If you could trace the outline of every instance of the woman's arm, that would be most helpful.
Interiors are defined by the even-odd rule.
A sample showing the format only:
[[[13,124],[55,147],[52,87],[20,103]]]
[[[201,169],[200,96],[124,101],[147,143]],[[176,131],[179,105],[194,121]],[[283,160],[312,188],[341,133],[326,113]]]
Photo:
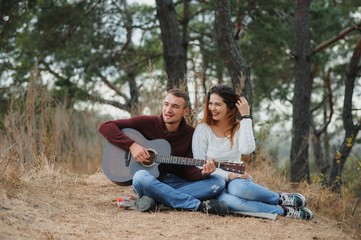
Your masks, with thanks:
[[[255,142],[253,130],[252,125],[252,119],[248,118],[244,118],[246,119],[242,119],[240,123],[240,128],[238,132],[239,142],[238,140],[239,145],[238,148],[241,154],[246,154],[244,155],[250,154],[255,151],[256,145],[255,147]]]

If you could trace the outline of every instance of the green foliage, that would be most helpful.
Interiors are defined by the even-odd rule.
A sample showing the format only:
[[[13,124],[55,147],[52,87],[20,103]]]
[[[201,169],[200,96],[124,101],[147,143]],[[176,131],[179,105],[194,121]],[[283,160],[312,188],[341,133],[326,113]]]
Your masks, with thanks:
[[[257,5],[253,11],[249,13],[249,19],[246,28],[247,31],[243,39],[241,39],[241,47],[244,54],[251,67],[254,85],[258,87],[254,87],[254,104],[259,104],[263,98],[272,98],[270,90],[275,88],[280,89],[286,87],[279,92],[287,91],[284,95],[280,94],[279,97],[282,99],[291,89],[287,86],[292,80],[290,78],[293,65],[292,61],[290,57],[290,52],[292,48],[293,28],[293,5],[288,1],[277,1],[277,4],[271,1],[267,1],[267,3]],[[282,83],[288,83],[285,85]]]
[[[95,2],[43,1],[20,1],[17,6],[11,1],[2,1],[2,10],[7,16],[15,6],[17,11],[11,13],[15,16],[8,23],[0,38],[4,55],[0,55],[0,69],[3,77],[10,77],[14,85],[20,86],[25,82],[34,63],[38,62],[41,71],[52,74],[51,81],[56,88],[65,88],[59,92],[69,94],[69,98],[82,99],[81,91],[70,90],[78,88],[88,92],[96,92],[101,83],[98,76],[103,75],[120,89],[128,80],[127,72],[137,76],[144,73],[149,60],[158,69],[162,69],[163,61],[161,54],[162,47],[155,9],[152,5],[132,4],[125,7],[122,2],[115,1]],[[250,67],[254,86],[254,109],[265,99],[286,101],[292,91],[292,83],[293,61],[291,57],[293,46],[293,26],[294,2],[284,1],[266,1],[250,7],[251,1],[231,1],[233,21],[237,22],[236,16],[242,15],[243,33],[240,40],[241,51]],[[219,56],[215,39],[214,22],[214,2],[192,2],[189,6],[190,17],[188,28],[188,59],[201,59],[202,65],[201,71],[206,74],[208,81],[227,79],[227,72]],[[315,46],[333,36],[354,22],[349,13],[357,11],[356,2],[351,0],[346,3],[325,0],[312,3],[310,16],[312,41]],[[317,63],[324,67],[336,53],[328,50],[313,56]],[[337,56],[346,56],[352,42],[344,41],[342,47],[338,49]],[[179,21],[183,20],[183,4],[176,4]],[[131,27],[133,35],[130,42],[127,42],[127,32]],[[6,59],[5,55],[11,57]]]
[[[127,8],[117,1],[99,2],[94,3],[83,1],[79,2],[59,1],[38,1],[35,6],[18,16],[17,21],[10,25],[15,29],[16,34],[15,41],[10,41],[6,36],[0,40],[7,40],[8,51],[6,55],[0,57],[0,66],[2,77],[7,77],[13,86],[26,87],[29,71],[35,63],[39,63],[39,69],[43,74],[43,78],[49,85],[55,98],[60,100],[66,97],[70,107],[77,101],[87,100],[89,94],[96,93],[102,84],[98,76],[102,76],[119,89],[127,82],[130,74],[135,77],[144,72],[149,60],[158,67],[162,65],[161,56],[162,46],[158,36],[160,31],[155,27],[156,23],[154,8],[141,5],[132,5]]]

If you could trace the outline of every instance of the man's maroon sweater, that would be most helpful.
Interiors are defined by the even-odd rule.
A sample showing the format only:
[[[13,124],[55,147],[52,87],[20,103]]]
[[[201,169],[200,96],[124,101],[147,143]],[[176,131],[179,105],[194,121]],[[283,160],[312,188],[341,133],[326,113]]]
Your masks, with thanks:
[[[129,152],[130,147],[134,142],[136,142],[121,132],[121,129],[126,128],[131,128],[140,132],[147,140],[162,139],[167,140],[171,146],[171,155],[176,156],[192,158],[192,139],[194,128],[186,123],[185,119],[182,119],[177,132],[168,132],[163,121],[162,115],[158,116],[140,116],[127,119],[121,119],[102,123],[99,127],[99,133],[103,135],[109,142]],[[160,177],[167,173],[171,173],[189,181],[194,181],[204,179],[201,173],[201,169],[194,166],[189,166],[170,164],[159,164]]]

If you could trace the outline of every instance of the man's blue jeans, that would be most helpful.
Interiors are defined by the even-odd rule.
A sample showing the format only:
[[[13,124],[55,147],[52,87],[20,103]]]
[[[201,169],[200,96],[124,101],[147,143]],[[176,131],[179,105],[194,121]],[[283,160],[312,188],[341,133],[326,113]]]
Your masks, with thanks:
[[[203,200],[213,198],[220,194],[225,189],[225,181],[219,175],[212,175],[208,178],[197,181],[187,181],[172,174],[168,174],[160,181],[147,171],[145,170],[138,170],[133,177],[133,187],[138,196],[146,195],[167,206],[177,209],[186,209],[196,211]]]
[[[268,189],[255,183],[253,183],[251,179],[236,179],[229,182],[226,188],[217,198],[217,200],[226,202],[230,211],[254,212],[269,213],[274,213],[280,215],[284,215],[284,210],[279,204],[278,206],[280,196],[279,194]]]

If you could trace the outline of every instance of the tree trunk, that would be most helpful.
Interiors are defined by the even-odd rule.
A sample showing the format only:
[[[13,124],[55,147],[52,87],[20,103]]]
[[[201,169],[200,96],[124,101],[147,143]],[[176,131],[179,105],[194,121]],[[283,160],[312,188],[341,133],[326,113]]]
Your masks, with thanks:
[[[342,184],[342,173],[345,162],[350,153],[355,141],[356,136],[361,128],[361,121],[354,125],[352,114],[352,102],[353,92],[357,75],[360,69],[359,65],[361,54],[361,37],[360,37],[355,47],[353,54],[351,58],[346,77],[345,82],[345,90],[343,108],[343,114],[342,114],[345,131],[345,136],[342,144],[339,149],[335,154],[332,162],[332,166],[330,172],[328,184],[331,186],[334,191],[339,192],[341,188]]]
[[[160,25],[161,33],[161,37],[163,45],[163,55],[167,76],[168,76],[167,89],[170,89],[174,87],[186,87],[186,76],[185,78],[186,70],[186,53],[184,48],[182,44],[179,32],[178,27],[177,17],[173,2],[172,0],[156,0],[157,13],[157,17],[159,21]]]
[[[309,21],[309,16],[310,0],[297,0],[296,4],[295,17],[295,82],[294,87],[293,110],[292,142],[291,147],[291,182],[299,182],[303,180],[309,180],[309,166],[308,159],[309,135],[311,124],[311,116],[310,101],[312,89],[311,68],[310,56],[311,52],[310,44]]]
[[[324,152],[325,154],[325,152],[322,145],[321,135],[314,132],[316,131],[314,128],[313,133],[311,136],[311,140],[313,148],[315,161],[317,169],[317,172],[321,173],[324,176],[326,176],[328,171],[330,167],[330,165],[325,159]],[[324,134],[327,135],[327,133]]]
[[[322,174],[324,182],[327,183],[327,176],[329,172],[330,166],[331,161],[327,161],[328,158],[327,155],[329,152],[329,144],[328,127],[331,122],[333,114],[333,99],[331,85],[331,69],[328,69],[326,76],[324,80],[323,96],[325,96],[323,103],[320,107],[323,107],[323,126],[316,130],[316,125],[312,118],[311,120],[312,130],[311,139],[314,152],[314,156],[316,165],[318,172]],[[316,107],[310,112],[316,111],[318,107]],[[323,144],[322,141],[322,135],[323,137]],[[312,76],[316,76],[313,73]]]
[[[251,105],[252,103],[252,87],[250,77],[250,73],[249,68],[246,63],[241,53],[240,49],[233,33],[231,18],[230,5],[230,1],[220,0],[215,0],[215,24],[217,40],[219,47],[221,55],[229,72],[232,82],[234,88],[240,91],[246,98]]]
[[[136,74],[133,72],[135,71],[128,71],[126,72],[127,76],[127,80],[129,85],[130,95],[130,101],[126,103],[129,107],[131,116],[138,116],[142,113],[141,112],[139,108],[139,90],[136,83]]]

